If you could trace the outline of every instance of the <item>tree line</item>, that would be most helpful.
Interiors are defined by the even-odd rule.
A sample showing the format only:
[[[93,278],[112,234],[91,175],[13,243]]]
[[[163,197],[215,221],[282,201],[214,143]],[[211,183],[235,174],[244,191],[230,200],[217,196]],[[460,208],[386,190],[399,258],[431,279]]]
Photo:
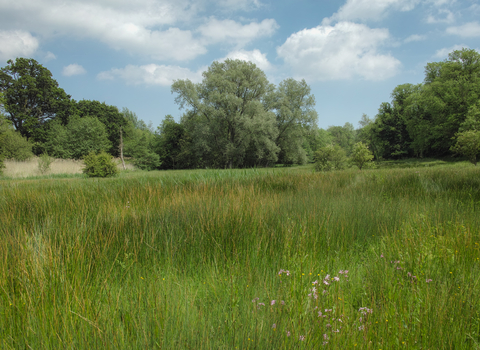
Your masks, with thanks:
[[[434,157],[461,154],[474,161],[480,150],[480,56],[475,50],[463,49],[452,52],[445,61],[426,64],[424,83],[399,85],[392,92],[392,101],[382,103],[377,115],[372,119],[363,114],[357,129],[350,123],[323,129],[317,127],[318,116],[315,110],[315,98],[305,80],[286,79],[277,86],[269,82],[264,72],[250,62],[231,60],[213,63],[203,74],[203,80],[196,84],[187,79],[174,81],[171,88],[176,102],[184,112],[178,123],[168,114],[156,129],[139,119],[134,112],[97,101],[76,101],[61,88],[53,78],[51,72],[33,59],[19,58],[0,69],[0,158],[25,159],[33,155],[47,154],[53,157],[81,159],[91,152],[105,151],[116,157],[122,153],[142,169],[228,168],[301,164],[314,161],[319,155],[343,153],[351,157],[359,142],[367,146],[377,160],[413,157]]]

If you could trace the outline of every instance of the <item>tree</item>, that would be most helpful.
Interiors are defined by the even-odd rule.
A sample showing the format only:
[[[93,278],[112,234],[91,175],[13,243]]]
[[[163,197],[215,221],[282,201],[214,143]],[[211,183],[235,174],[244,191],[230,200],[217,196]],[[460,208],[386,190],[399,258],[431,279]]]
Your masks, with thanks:
[[[347,155],[349,155],[355,142],[355,131],[353,125],[348,122],[343,126],[331,126],[327,129],[328,133],[332,136],[333,144],[337,145],[344,149]]]
[[[4,102],[4,108],[7,114],[8,119],[11,120],[16,130],[20,132],[22,136],[35,138],[37,132],[47,120],[60,116],[61,118],[69,114],[72,106],[69,95],[66,94],[64,90],[58,87],[58,83],[53,79],[50,71],[33,59],[17,58],[15,61],[9,60],[7,66],[0,69],[0,90],[3,94]]]
[[[256,164],[271,164],[277,162],[279,149],[275,142],[278,135],[275,116],[264,104],[266,96],[273,91],[273,86],[268,81],[264,73],[251,62],[228,59],[224,62],[214,62],[203,75],[202,83],[195,84],[188,80],[176,80],[172,86],[172,92],[177,94],[175,101],[182,109],[186,106],[190,108],[184,116],[182,121],[191,137],[197,157],[201,159],[206,166],[217,167],[244,167],[248,149],[249,155],[254,158]]]
[[[332,144],[321,148],[316,152],[315,157],[315,168],[317,171],[321,171],[340,170],[344,168],[346,157],[345,150],[338,145],[332,145]]]
[[[469,130],[464,132],[456,134],[456,145],[452,146],[451,150],[468,158],[469,161],[476,166],[477,162],[477,157],[480,153],[480,131],[476,130]]]
[[[161,166],[162,169],[175,169],[179,167],[179,159],[182,149],[182,142],[185,132],[184,126],[180,123],[176,123],[174,119],[171,115],[167,115],[160,125],[157,129],[154,145],[155,152],[160,156]]]
[[[366,145],[361,142],[359,142],[354,145],[351,157],[351,162],[355,165],[361,170],[365,165],[373,159],[373,155]]]
[[[309,148],[306,138],[309,132],[317,128],[316,123],[318,119],[317,113],[314,109],[315,105],[315,99],[311,92],[310,88],[304,80],[298,81],[290,78],[281,82],[276,92],[274,106],[276,117],[276,123],[278,130],[278,135],[275,142],[280,149],[278,162],[284,164],[304,164],[307,159],[307,153],[305,148]]]
[[[97,153],[101,151],[105,151],[111,149],[111,144],[108,138],[105,125],[94,117],[83,117],[85,118],[73,117],[65,127],[55,121],[49,130],[48,141],[44,145],[44,151],[52,156],[60,158],[69,158],[80,159],[92,152]]]
[[[94,117],[104,124],[110,143],[110,147],[106,151],[114,156],[119,156],[120,133],[120,129],[124,130],[127,125],[128,121],[119,111],[117,107],[108,105],[104,102],[102,103],[98,101],[83,100],[76,103],[76,115],[82,118],[88,116]],[[129,137],[126,132],[123,137]]]

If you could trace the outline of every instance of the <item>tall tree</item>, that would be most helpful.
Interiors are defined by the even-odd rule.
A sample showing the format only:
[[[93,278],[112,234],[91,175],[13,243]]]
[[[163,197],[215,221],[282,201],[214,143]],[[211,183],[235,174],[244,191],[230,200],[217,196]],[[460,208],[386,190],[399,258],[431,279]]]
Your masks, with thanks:
[[[280,149],[278,163],[291,164],[295,163],[304,164],[307,159],[307,153],[304,146],[307,145],[310,147],[306,138],[308,133],[317,129],[317,124],[318,117],[317,113],[314,109],[315,105],[315,99],[310,88],[304,80],[298,81],[290,78],[281,82],[276,92],[275,110],[278,133],[276,140],[276,144]]]
[[[198,157],[201,157],[207,166],[218,167],[238,167],[245,166],[245,160],[247,153],[255,159],[258,164],[271,164],[276,162],[279,149],[275,143],[278,132],[275,115],[264,106],[265,98],[274,88],[268,81],[264,73],[251,62],[228,59],[224,62],[214,62],[203,75],[202,83],[195,84],[188,80],[176,80],[172,86],[172,92],[177,94],[175,100],[181,108],[186,106],[190,108],[184,116],[183,121],[192,137]]]
[[[58,83],[53,79],[50,71],[33,59],[17,58],[15,61],[9,60],[7,66],[0,69],[0,91],[3,92],[4,102],[4,108],[7,114],[8,119],[11,120],[16,130],[24,136],[28,138],[35,137],[35,133],[40,129],[47,120],[58,116],[63,117],[69,114],[72,107],[70,96],[66,94],[64,90],[58,87]]]
[[[124,128],[128,124],[127,120],[119,111],[117,107],[108,105],[104,102],[85,100],[81,100],[76,105],[76,114],[81,117],[91,116],[96,118],[105,125],[107,134],[111,145],[106,151],[112,155],[117,156],[119,155],[120,133],[120,128]]]

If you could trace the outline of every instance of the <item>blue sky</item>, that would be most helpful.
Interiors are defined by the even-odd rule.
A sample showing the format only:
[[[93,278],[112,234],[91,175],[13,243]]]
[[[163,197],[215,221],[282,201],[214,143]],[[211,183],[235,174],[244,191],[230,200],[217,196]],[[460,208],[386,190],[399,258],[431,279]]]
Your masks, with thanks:
[[[391,90],[399,84],[423,82],[425,63],[444,60],[452,50],[464,47],[480,50],[480,0],[246,0],[0,0],[0,66],[5,66],[8,59],[18,57],[32,57],[50,70],[61,87],[76,100],[89,99],[129,109],[156,128],[168,113],[178,120],[183,113],[174,102],[170,87],[174,79],[188,79],[199,83],[203,71],[215,60],[238,58],[252,61],[266,73],[270,82],[277,84],[286,78],[305,79],[315,95],[320,128],[351,122],[356,128],[363,113],[374,117],[381,102],[390,101]]]

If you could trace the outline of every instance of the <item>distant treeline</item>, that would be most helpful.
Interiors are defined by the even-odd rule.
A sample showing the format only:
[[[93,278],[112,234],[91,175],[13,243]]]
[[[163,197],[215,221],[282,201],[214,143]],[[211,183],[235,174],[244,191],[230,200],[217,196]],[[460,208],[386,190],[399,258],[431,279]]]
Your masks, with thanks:
[[[171,88],[177,103],[185,112],[178,123],[169,114],[156,129],[139,119],[134,112],[96,101],[75,101],[54,80],[50,71],[32,59],[18,58],[0,70],[0,158],[26,159],[31,156],[47,153],[52,157],[80,159],[91,152],[106,151],[114,156],[119,156],[121,151],[142,169],[167,169],[245,167],[302,164],[313,161],[317,150],[328,145],[341,146],[348,156],[357,142],[367,144],[377,160],[411,157],[435,157],[455,154],[456,139],[463,133],[480,140],[480,54],[474,50],[465,49],[452,52],[447,60],[426,64],[424,84],[405,84],[397,86],[392,93],[392,101],[381,104],[378,114],[372,119],[363,114],[357,130],[351,123],[326,129],[318,129],[314,97],[305,81],[286,79],[277,86],[269,83],[264,72],[251,63],[237,60],[213,63],[203,75],[202,83],[195,84],[188,80],[175,80]]]

